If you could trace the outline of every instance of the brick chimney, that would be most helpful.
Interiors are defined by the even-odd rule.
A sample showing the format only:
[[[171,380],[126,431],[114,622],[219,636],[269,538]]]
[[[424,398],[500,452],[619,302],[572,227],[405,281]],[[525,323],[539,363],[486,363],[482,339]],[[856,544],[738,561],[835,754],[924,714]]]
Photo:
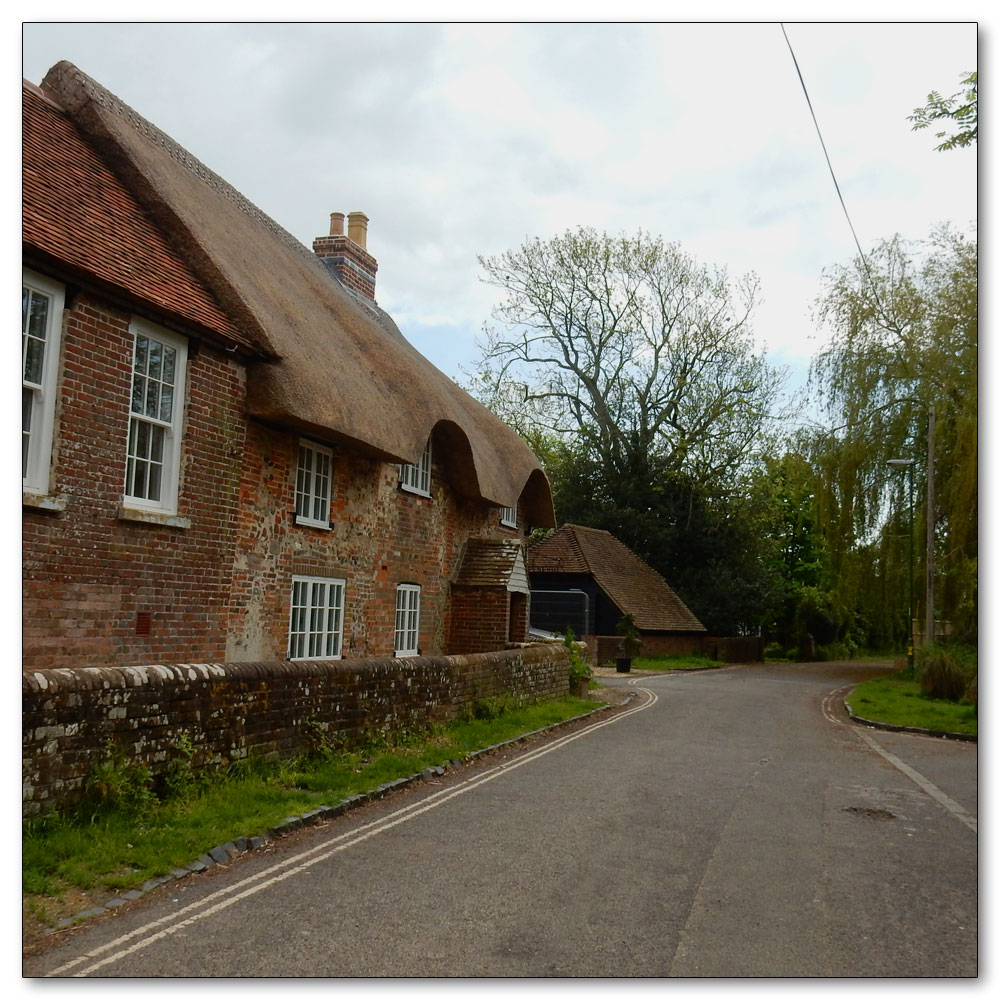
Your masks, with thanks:
[[[350,212],[347,217],[348,234],[344,235],[344,213],[335,212],[330,215],[330,235],[313,239],[313,250],[346,287],[374,301],[375,279],[378,263],[366,250],[368,217],[362,212]]]

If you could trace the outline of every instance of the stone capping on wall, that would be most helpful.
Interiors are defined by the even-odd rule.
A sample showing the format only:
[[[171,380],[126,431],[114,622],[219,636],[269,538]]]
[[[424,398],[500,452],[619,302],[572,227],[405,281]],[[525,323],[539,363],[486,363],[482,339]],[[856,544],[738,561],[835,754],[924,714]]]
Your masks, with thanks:
[[[309,747],[319,731],[346,745],[361,743],[371,732],[423,727],[450,722],[482,699],[507,695],[526,700],[544,700],[568,694],[568,651],[561,645],[537,644],[481,654],[325,661],[279,661],[263,663],[202,663],[116,667],[60,668],[22,673],[22,766],[24,815],[37,815],[72,803],[80,793],[88,770],[105,756],[110,742],[131,761],[144,764],[156,775],[177,755],[178,739],[186,737],[194,748],[194,767],[220,767],[250,756],[288,757]]]

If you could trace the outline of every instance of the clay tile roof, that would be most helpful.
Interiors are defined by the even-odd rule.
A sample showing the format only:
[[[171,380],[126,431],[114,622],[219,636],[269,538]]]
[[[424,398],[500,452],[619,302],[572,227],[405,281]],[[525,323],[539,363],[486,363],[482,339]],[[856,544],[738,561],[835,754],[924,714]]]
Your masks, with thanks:
[[[58,261],[76,275],[86,275],[176,317],[191,322],[232,342],[249,345],[249,339],[237,329],[212,296],[147,217],[131,194],[88,144],[65,113],[39,89],[26,82],[23,86],[22,169],[23,199],[23,239],[26,247]]]
[[[453,581],[454,585],[476,587],[505,587],[515,575],[524,575],[524,566],[521,546],[517,541],[470,538],[467,542],[461,563]]]
[[[639,631],[707,631],[661,576],[626,546],[607,531],[567,523],[547,538],[529,547],[527,558],[529,573],[565,573],[590,575],[623,614],[632,614]]]
[[[47,74],[42,86],[53,93],[91,145],[95,147],[230,316],[275,361],[253,365],[247,374],[248,413],[258,418],[351,444],[387,461],[417,462],[433,429],[443,425],[452,441],[458,434],[462,492],[500,506],[514,506],[519,500],[530,525],[555,525],[550,488],[537,460],[518,435],[413,349],[384,310],[348,292],[315,255],[206,166],[73,65],[62,61]]]

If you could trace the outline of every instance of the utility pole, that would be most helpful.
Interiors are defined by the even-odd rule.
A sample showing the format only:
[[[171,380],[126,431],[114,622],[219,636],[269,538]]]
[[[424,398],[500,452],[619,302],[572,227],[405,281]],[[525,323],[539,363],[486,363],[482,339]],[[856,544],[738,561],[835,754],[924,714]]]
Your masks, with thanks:
[[[928,412],[927,477],[926,547],[926,596],[924,644],[933,643],[935,637],[934,582],[934,553],[935,531],[934,496],[934,450],[935,408],[930,404]]]
[[[887,465],[894,468],[903,468],[908,470],[909,499],[909,557],[908,592],[909,596],[908,611],[908,640],[907,663],[910,676],[913,677],[915,647],[914,626],[914,588],[913,584],[914,566],[914,468],[916,463],[914,459],[889,459]]]

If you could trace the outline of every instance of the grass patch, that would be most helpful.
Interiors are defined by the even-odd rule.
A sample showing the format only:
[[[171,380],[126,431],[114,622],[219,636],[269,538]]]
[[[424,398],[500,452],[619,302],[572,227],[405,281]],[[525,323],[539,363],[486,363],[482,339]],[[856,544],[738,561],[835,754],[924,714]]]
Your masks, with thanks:
[[[632,668],[641,670],[658,671],[686,670],[698,670],[722,666],[723,662],[702,656],[694,655],[663,655],[661,656],[647,656],[637,657],[632,660]]]
[[[47,925],[60,918],[58,901],[75,899],[81,890],[127,891],[192,861],[215,846],[240,837],[260,834],[289,817],[372,790],[379,785],[580,715],[594,708],[595,702],[571,697],[521,705],[508,698],[486,699],[476,703],[466,719],[428,732],[385,735],[359,750],[341,751],[320,742],[311,753],[288,761],[245,760],[207,779],[181,780],[153,795],[148,774],[109,752],[107,759],[94,771],[87,803],[73,812],[24,821],[22,843],[23,898],[25,910]]]
[[[902,726],[967,735],[978,735],[977,709],[971,704],[932,697],[922,692],[919,681],[897,674],[860,683],[845,700],[856,715],[868,720]]]

